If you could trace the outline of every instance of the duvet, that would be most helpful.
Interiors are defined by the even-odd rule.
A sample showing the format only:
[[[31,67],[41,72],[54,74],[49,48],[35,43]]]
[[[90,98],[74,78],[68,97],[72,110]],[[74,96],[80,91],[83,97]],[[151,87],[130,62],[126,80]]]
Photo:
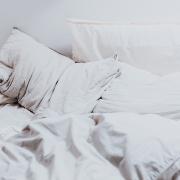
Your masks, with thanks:
[[[180,166],[180,123],[178,122],[163,118],[157,115],[139,115],[131,113],[102,114],[72,115],[59,115],[50,110],[44,110],[36,114],[31,123],[25,127],[22,131],[8,138],[1,138],[0,142],[1,146],[0,155],[0,179],[7,180],[124,180],[154,180],[159,179],[163,180],[178,179]]]

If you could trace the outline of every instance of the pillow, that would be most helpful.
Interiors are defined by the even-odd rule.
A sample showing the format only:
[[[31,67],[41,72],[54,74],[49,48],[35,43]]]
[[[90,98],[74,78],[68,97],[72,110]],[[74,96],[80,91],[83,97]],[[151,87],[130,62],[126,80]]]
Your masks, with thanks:
[[[105,113],[112,112],[132,112],[142,114],[158,114],[162,116],[174,119],[180,119],[180,85],[179,81],[180,77],[180,73],[173,73],[169,75],[163,76],[162,77],[134,67],[124,63],[120,63],[121,72],[121,76],[113,80],[111,86],[103,93],[102,97],[97,104],[93,112],[107,112]]]
[[[12,69],[3,64],[0,63],[0,85],[4,84],[8,80],[11,73],[12,73]],[[11,104],[16,102],[16,100],[8,97],[2,94],[0,94],[0,105]]]
[[[54,52],[25,34],[16,29],[14,29],[10,37],[5,44],[0,53],[0,61],[12,68],[12,72],[7,81],[0,86],[0,92],[12,98],[17,98],[18,103],[33,112],[37,112],[39,109],[46,108],[51,108],[61,113],[76,113],[91,112],[102,93],[105,88],[115,76],[119,74],[119,68],[117,65],[117,60],[112,60],[115,58],[111,58],[97,62],[84,64],[76,64],[68,58]]]
[[[35,40],[26,34],[22,32],[17,29],[13,29],[12,33],[5,44],[2,48],[0,52],[0,62],[12,68],[12,72],[10,76],[6,82],[0,85],[0,92],[5,95],[11,98],[16,98],[19,103],[24,107],[34,112],[40,107],[46,107],[49,101],[60,76],[63,74],[66,68],[74,63],[72,60],[59,54],[39,43]]]
[[[62,76],[57,84],[51,99],[50,103],[50,107],[60,113],[87,113],[91,112],[104,91],[114,78],[120,74],[118,63],[114,58],[107,58],[109,59],[94,62],[84,63],[80,63],[74,64],[68,68]]]
[[[133,24],[125,25],[109,23],[106,23],[74,21],[70,21],[73,38],[72,48],[73,50],[73,57],[76,62],[86,62],[93,61],[105,58],[112,55],[112,54],[117,53],[121,61],[127,63],[136,67],[141,68],[160,75],[164,75],[172,72],[176,72],[180,71],[180,24],[163,24],[141,25]]]

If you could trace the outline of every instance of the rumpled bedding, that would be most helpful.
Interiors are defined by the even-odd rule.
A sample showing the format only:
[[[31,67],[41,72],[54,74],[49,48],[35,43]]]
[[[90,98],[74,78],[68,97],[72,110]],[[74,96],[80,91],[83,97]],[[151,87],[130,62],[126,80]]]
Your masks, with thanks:
[[[22,129],[25,125],[27,125],[32,117],[33,117],[33,113],[32,113],[26,109],[22,107],[17,104],[8,104],[6,105],[0,106],[0,131],[8,126],[16,126],[20,128],[18,129]]]
[[[139,115],[132,113],[101,114],[73,115],[66,115],[60,116],[49,109],[38,113],[30,124],[24,128],[22,132],[11,137],[6,140],[2,138],[0,144],[1,149],[0,154],[0,179],[7,180],[62,180],[143,180],[167,180],[179,178],[180,158],[180,146],[179,142],[180,138],[180,126],[179,122],[174,121],[155,115]]]
[[[19,132],[30,122],[33,115],[31,112],[26,109],[22,107],[17,104],[9,104],[5,105],[1,105],[0,108],[0,137],[5,137],[7,138],[18,132]]]
[[[41,106],[43,108],[47,107],[47,104],[58,80],[68,66],[74,63],[73,61],[66,57],[61,55],[50,49],[45,46],[26,34],[22,32],[17,29],[13,29],[11,34],[3,46],[0,51],[0,60],[1,64],[11,69],[5,74],[0,69],[0,73],[5,77],[4,81],[0,84],[0,92],[4,95],[16,100],[19,104],[31,111],[34,112]],[[5,78],[8,77],[8,79]]]
[[[172,73],[164,76],[160,76],[141,69],[139,69],[125,63],[120,63],[121,74],[118,78],[114,79],[110,86],[106,90],[102,95],[102,97],[98,102],[95,108],[94,107],[94,112],[99,113],[125,112],[132,112],[142,114],[157,114],[162,116],[168,118],[176,120],[180,120],[180,85],[179,81],[180,77],[180,72]]]
[[[75,64],[71,59],[59,54],[51,49],[40,43],[28,35],[16,29],[13,29],[12,33],[0,51],[0,62],[5,66],[10,67],[5,75],[0,68],[0,76],[2,73],[4,78],[0,84],[0,92],[4,95],[17,100],[18,103],[27,109],[35,113],[40,109],[50,107],[60,113],[78,113],[91,112],[95,106],[96,102],[101,96],[105,89],[114,77],[119,74],[119,67],[115,58],[111,57],[98,62]]]
[[[94,107],[98,102],[103,93],[111,83],[113,79],[120,75],[120,69],[119,71],[118,61],[113,58],[108,58],[105,60],[88,63],[79,63],[71,65],[64,73],[61,77],[57,83],[50,100],[49,107],[61,114],[68,113],[74,113],[79,114],[88,113],[93,111]]]
[[[108,179],[119,180],[120,175],[117,169],[110,163],[100,155],[90,142],[90,135],[95,125],[93,120],[87,116],[79,116],[69,115],[59,116],[49,110],[45,112],[37,114],[32,123],[25,127],[23,131],[12,137],[7,140],[1,139],[0,145],[1,149],[0,154],[0,179],[9,180],[59,180],[93,180],[103,180]]]
[[[13,68],[12,67],[12,72],[7,82],[1,85],[0,88],[1,92],[5,95],[11,98],[16,98],[19,104],[20,104],[31,111],[36,111],[40,105],[43,108],[47,107],[48,102],[51,97],[52,93],[59,78],[63,73],[67,67],[71,64],[71,62],[63,60],[63,61],[54,60],[53,63],[50,63],[51,58],[49,61],[42,62],[44,61],[34,62],[31,61],[33,60],[28,61],[28,59],[25,61],[21,61],[15,62]]]
[[[12,70],[12,69],[5,65],[1,63],[0,64],[0,85],[2,85],[8,81],[10,74],[11,76]],[[0,106],[8,104],[12,104],[16,102],[16,100],[12,98],[6,96],[0,93]]]
[[[18,103],[32,112],[36,112],[40,109],[49,107],[55,110],[60,113],[87,113],[92,111],[97,101],[101,96],[103,92],[110,82],[114,78],[119,75],[119,68],[116,61],[111,58],[106,60],[97,62],[83,64],[71,64],[71,62],[65,61],[62,63],[57,61],[53,63],[33,64],[32,66],[32,62],[27,62],[21,61],[16,64],[15,65],[9,78],[4,84],[0,85],[0,91],[7,96],[13,99],[17,99]]]
[[[44,46],[25,34],[15,29],[12,34],[3,47],[0,53],[0,92],[5,95],[0,95],[0,104],[12,103],[17,102],[27,109],[21,108],[22,112],[18,115],[14,108],[10,105],[2,106],[0,113],[0,125],[3,129],[0,133],[0,179],[5,180],[172,180],[180,180],[180,122],[171,120],[179,118],[179,85],[176,84],[176,74],[168,76],[162,79],[145,72],[131,73],[124,74],[116,58],[110,58],[101,61],[83,64],[84,63],[76,64],[70,59],[60,55]],[[143,115],[126,112],[122,112],[107,114],[105,112],[128,111],[144,114],[153,113],[157,115]],[[112,98],[112,103],[108,103],[101,107],[103,101],[107,100],[108,97]],[[118,97],[124,101],[122,104],[116,101]],[[87,114],[93,110],[99,113]],[[135,97],[133,102],[141,102],[132,104],[132,96]],[[153,101],[149,94],[155,95]],[[115,93],[107,93],[113,89]],[[36,115],[32,115],[28,110],[32,111]],[[4,129],[5,124],[11,125]],[[163,100],[169,92],[166,101]],[[115,97],[115,106],[109,106],[113,104]],[[170,81],[171,87],[166,81]],[[118,83],[112,83],[120,81],[120,87]],[[118,93],[116,87],[121,90]],[[10,106],[8,113],[6,108]],[[156,114],[164,115],[164,118]],[[140,92],[139,85],[142,85]],[[150,94],[153,89],[154,94]],[[99,100],[100,104],[96,105]],[[121,74],[120,78],[116,78]]]

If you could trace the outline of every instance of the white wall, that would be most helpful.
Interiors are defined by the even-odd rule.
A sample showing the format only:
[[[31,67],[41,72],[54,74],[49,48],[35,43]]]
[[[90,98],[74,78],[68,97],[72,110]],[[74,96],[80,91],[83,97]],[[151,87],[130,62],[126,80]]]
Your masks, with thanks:
[[[50,47],[55,49],[65,54],[70,54],[70,43],[71,39],[69,30],[67,25],[65,22],[65,18],[76,18],[97,20],[114,21],[118,21],[123,23],[138,22],[164,22],[162,23],[171,22],[180,22],[180,0],[0,0],[0,46],[4,42],[13,26],[17,26],[23,30],[32,35]]]

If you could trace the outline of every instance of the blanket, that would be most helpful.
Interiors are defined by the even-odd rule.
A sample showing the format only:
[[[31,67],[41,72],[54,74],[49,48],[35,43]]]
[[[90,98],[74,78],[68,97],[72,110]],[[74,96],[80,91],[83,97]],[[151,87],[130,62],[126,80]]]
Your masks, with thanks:
[[[155,180],[159,179],[163,180],[178,179],[179,175],[180,163],[179,159],[180,155],[180,147],[179,143],[180,135],[180,123],[154,115],[139,115],[131,113],[124,113],[96,115],[89,114],[85,115],[77,115],[69,114],[60,116],[49,109],[40,112],[35,116],[30,124],[25,127],[22,131],[8,138],[1,138],[0,143],[0,179],[7,180],[97,180],[151,180]]]
[[[101,180],[114,178],[114,180],[119,179],[118,170],[100,155],[97,151],[88,141],[89,136],[94,126],[94,121],[90,118],[81,116],[65,115],[61,117],[50,111],[44,113],[40,113],[35,117],[33,122],[26,127],[24,129],[21,133],[19,133],[5,141],[1,139],[0,166],[0,179],[9,180],[50,180],[76,180],[74,179],[83,180]]]

